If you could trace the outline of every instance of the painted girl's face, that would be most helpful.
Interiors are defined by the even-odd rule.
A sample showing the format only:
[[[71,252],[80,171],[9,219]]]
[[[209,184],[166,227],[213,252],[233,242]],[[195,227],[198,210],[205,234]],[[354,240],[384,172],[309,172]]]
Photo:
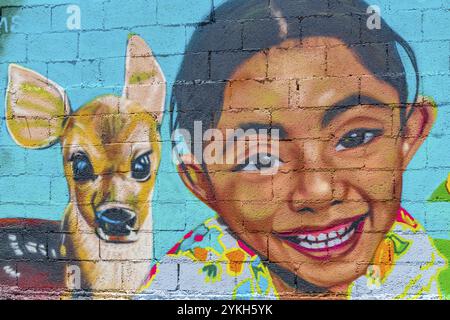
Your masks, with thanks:
[[[190,190],[206,190],[202,196],[209,203],[239,237],[272,263],[276,263],[312,284],[329,289],[348,283],[365,273],[380,242],[392,226],[399,208],[402,185],[402,171],[421,142],[421,138],[408,139],[399,137],[400,122],[399,94],[391,85],[378,79],[361,62],[350,48],[338,40],[329,38],[308,38],[301,46],[289,40],[276,48],[253,56],[238,68],[226,89],[223,110],[217,127],[226,136],[226,129],[277,129],[280,135],[279,154],[255,158],[258,148],[248,147],[245,154],[237,155],[236,163],[245,160],[243,164],[216,164],[207,166],[212,187],[198,186]],[[427,122],[420,122],[424,113],[419,112],[417,121],[413,119],[409,133],[422,132]]]

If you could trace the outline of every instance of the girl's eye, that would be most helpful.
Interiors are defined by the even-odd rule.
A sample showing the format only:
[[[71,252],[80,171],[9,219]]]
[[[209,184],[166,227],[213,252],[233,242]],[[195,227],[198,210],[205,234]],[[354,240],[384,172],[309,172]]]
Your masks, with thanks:
[[[358,129],[350,131],[346,134],[340,139],[338,144],[336,147],[336,151],[341,151],[349,149],[356,148],[362,145],[364,145],[370,142],[377,137],[383,135],[383,130],[379,129]]]
[[[239,165],[232,170],[235,172],[241,171],[246,172],[259,172],[265,174],[270,174],[277,170],[283,163],[278,157],[268,154],[258,154],[255,156],[253,156],[247,159],[246,163]]]
[[[144,181],[148,179],[150,175],[151,171],[150,152],[137,157],[132,163],[131,170],[133,178],[140,181]]]
[[[71,160],[72,160],[72,167],[74,181],[83,182],[90,180],[95,180],[96,177],[91,163],[89,159],[86,154],[82,153],[78,153],[73,156]]]

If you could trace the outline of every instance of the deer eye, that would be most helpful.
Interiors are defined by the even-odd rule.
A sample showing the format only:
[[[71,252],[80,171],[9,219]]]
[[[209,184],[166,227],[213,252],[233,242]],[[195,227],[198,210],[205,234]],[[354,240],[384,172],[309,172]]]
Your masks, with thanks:
[[[150,156],[150,152],[147,153],[142,155],[138,157],[133,161],[131,166],[132,176],[135,179],[139,181],[146,181],[150,176],[151,167]]]
[[[73,176],[75,181],[84,182],[90,180],[95,180],[96,177],[91,163],[89,159],[86,154],[82,153],[78,153],[73,155],[71,160],[72,162],[72,166]]]

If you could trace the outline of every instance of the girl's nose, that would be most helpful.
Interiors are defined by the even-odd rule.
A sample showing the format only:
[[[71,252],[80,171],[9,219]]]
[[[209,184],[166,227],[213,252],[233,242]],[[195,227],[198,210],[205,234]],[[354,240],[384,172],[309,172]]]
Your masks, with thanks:
[[[295,211],[304,212],[315,212],[326,206],[330,206],[334,200],[342,201],[339,199],[333,199],[333,172],[327,169],[325,142],[318,140],[307,140],[303,144],[302,170],[291,173],[296,175],[295,179],[291,179],[296,184],[291,186],[292,190],[292,201]]]
[[[328,151],[326,147],[328,142],[317,139],[311,139],[303,142],[302,147],[303,152],[302,156],[302,165],[303,169],[308,170],[321,170],[326,169],[330,167],[327,161],[327,151]]]
[[[307,172],[298,172],[292,173],[299,175],[292,181],[296,181],[296,185],[291,187],[293,188],[292,199],[293,203],[297,203],[302,204],[303,210],[310,211],[315,211],[325,204],[333,201],[333,181],[332,172],[317,171]]]

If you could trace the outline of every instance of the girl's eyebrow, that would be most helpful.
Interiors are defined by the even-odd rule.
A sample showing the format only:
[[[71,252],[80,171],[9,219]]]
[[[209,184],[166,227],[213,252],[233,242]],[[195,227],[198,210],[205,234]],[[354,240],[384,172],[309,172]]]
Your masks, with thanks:
[[[364,95],[360,97],[357,95],[352,95],[336,103],[325,111],[325,113],[322,118],[322,127],[326,127],[333,120],[339,115],[355,107],[367,105],[381,107],[386,109],[387,105],[381,101],[377,99]]]

